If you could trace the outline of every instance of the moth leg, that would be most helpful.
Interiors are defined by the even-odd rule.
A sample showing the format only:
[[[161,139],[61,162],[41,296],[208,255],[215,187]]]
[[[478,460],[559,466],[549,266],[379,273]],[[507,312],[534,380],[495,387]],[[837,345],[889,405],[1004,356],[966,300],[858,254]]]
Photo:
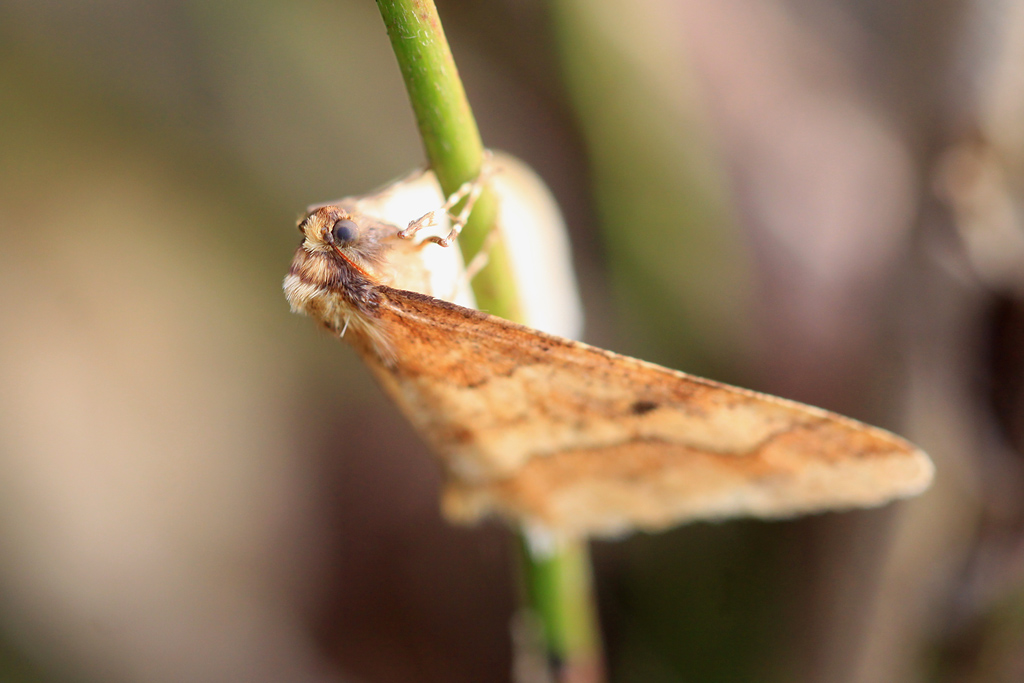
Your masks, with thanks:
[[[467,282],[471,282],[476,275],[485,267],[489,261],[489,256],[490,252],[498,238],[498,234],[496,230],[492,228],[486,238],[479,251],[473,257],[466,266],[464,276]]]
[[[456,192],[449,196],[445,203],[440,207],[410,222],[406,229],[399,231],[398,237],[407,239],[416,234],[419,230],[430,227],[436,227],[439,223],[441,215],[447,215],[452,223],[451,231],[444,237],[430,236],[425,239],[424,243],[431,242],[446,247],[450,245],[461,231],[468,219],[473,207],[483,188],[482,173],[475,180],[464,183]],[[453,215],[450,210],[465,198],[465,204],[459,214]]]
[[[458,283],[447,298],[449,301],[454,300],[460,290],[465,286],[472,282],[473,278],[485,267],[489,261],[489,255],[492,248],[498,239],[498,234],[496,230],[492,228],[481,247],[466,266],[464,271],[459,278]]]
[[[486,149],[482,169],[476,178],[465,183],[447,198],[442,206],[410,222],[408,226],[397,234],[400,238],[408,239],[424,228],[437,226],[442,215],[448,216],[452,224],[450,232],[444,237],[430,236],[424,239],[424,244],[430,242],[446,247],[450,246],[461,232],[468,220],[474,206],[489,178],[495,171],[491,164],[492,153]],[[450,210],[465,199],[464,205],[458,214],[452,214]]]

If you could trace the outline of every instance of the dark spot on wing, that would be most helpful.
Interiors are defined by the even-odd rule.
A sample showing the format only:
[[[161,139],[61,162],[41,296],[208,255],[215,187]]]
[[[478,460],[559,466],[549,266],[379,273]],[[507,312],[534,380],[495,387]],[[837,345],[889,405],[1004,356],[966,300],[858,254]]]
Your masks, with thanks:
[[[632,413],[636,415],[644,415],[658,408],[658,404],[654,402],[641,400],[632,404],[631,409]]]

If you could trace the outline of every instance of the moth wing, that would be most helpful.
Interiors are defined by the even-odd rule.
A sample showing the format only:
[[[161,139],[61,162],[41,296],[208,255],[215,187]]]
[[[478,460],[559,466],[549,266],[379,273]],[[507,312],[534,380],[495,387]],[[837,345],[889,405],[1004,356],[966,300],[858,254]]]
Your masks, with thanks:
[[[490,513],[571,535],[613,535],[636,529],[653,530],[696,519],[750,516],[773,518],[825,510],[877,505],[922,491],[930,484],[933,468],[927,456],[910,443],[890,433],[820,409],[703,379],[555,336],[416,293],[382,287],[381,320],[400,361],[383,364],[367,344],[360,349],[381,383],[442,459],[447,473],[445,512],[454,519],[470,522]]]

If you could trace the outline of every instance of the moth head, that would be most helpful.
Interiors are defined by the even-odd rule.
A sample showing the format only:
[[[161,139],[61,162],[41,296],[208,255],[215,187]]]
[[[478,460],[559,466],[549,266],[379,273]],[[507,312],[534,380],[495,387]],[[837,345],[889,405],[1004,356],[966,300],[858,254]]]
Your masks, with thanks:
[[[360,226],[357,217],[337,206],[325,206],[317,209],[309,214],[299,222],[298,227],[304,238],[303,247],[311,253],[334,251],[335,248],[352,248],[358,245],[366,230]]]
[[[397,229],[384,226],[368,217],[348,211],[340,206],[330,205],[317,208],[299,222],[298,227],[303,236],[302,248],[311,255],[322,255],[337,262],[339,266],[350,266],[368,276],[372,276],[380,264],[387,248],[386,243],[389,233],[396,233]]]

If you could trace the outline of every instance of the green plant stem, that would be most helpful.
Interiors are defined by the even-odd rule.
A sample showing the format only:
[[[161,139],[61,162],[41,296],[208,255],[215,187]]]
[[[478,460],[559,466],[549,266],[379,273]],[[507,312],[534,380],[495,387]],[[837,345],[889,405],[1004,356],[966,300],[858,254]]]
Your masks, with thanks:
[[[541,625],[549,666],[555,669],[558,680],[595,682],[603,680],[603,661],[597,624],[597,615],[593,598],[592,575],[588,547],[585,540],[562,541],[549,551],[532,548],[526,536],[522,536],[523,578],[529,604]]]
[[[484,161],[484,148],[438,16],[433,0],[377,0],[409,94],[429,162],[447,195],[478,176]],[[594,604],[586,540],[562,541],[549,551],[539,552],[523,539],[522,543],[526,600],[540,622],[547,661],[553,663],[555,680],[594,683],[603,680],[601,651]],[[499,242],[490,246],[487,266],[476,275],[472,283],[479,307],[493,314],[524,323],[515,283],[504,246]],[[497,202],[486,189],[479,199],[459,241],[467,262],[482,248],[496,216]]]
[[[446,195],[453,193],[464,183],[477,178],[483,166],[484,147],[446,39],[433,0],[377,0],[406,86],[425,148],[427,158]],[[487,266],[473,279],[473,289],[480,309],[505,318],[522,322],[521,311],[512,272],[504,246],[499,243],[489,249]],[[486,189],[478,199],[471,216],[459,239],[464,257],[468,263],[483,247],[496,215],[496,201]]]

